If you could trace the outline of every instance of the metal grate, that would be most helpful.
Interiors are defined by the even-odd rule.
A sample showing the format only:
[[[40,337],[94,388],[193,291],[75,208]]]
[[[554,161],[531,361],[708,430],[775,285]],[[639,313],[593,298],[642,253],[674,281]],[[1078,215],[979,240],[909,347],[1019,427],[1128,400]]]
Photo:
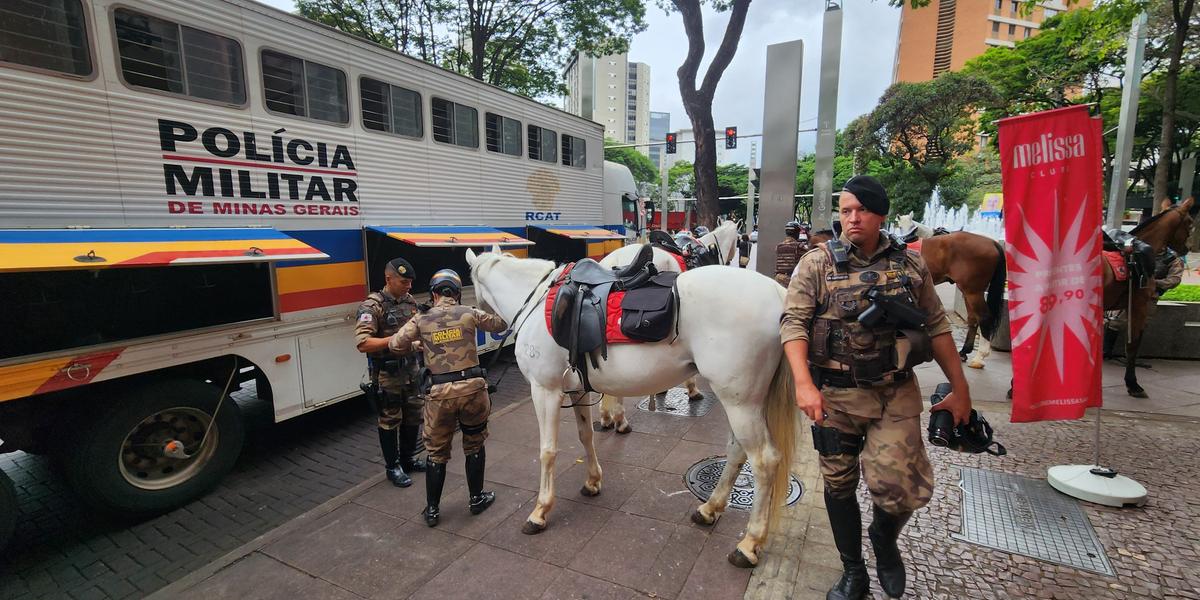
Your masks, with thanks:
[[[686,388],[677,387],[668,390],[665,397],[659,395],[655,401],[655,407],[653,411],[650,407],[652,397],[648,397],[640,402],[636,407],[640,410],[684,417],[704,417],[717,401],[716,396],[710,392],[702,392],[704,399],[693,401],[689,399]]]
[[[1077,501],[1053,489],[1046,481],[986,470],[961,467],[963,534],[952,534],[953,538],[1004,551],[1062,565],[1111,576],[1116,575],[1101,544],[1085,514]]]
[[[685,485],[702,501],[707,501],[719,481],[727,462],[726,457],[712,457],[700,461],[689,468],[685,476]],[[754,477],[749,462],[742,465],[730,496],[729,508],[748,511],[752,508],[754,493]],[[793,475],[789,475],[789,487],[786,504],[791,506],[801,498],[803,492],[802,483]]]

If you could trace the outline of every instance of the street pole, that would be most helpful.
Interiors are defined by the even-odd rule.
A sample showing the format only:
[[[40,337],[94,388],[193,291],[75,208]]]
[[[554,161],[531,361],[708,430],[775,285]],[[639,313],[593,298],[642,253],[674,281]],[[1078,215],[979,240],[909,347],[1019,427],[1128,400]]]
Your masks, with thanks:
[[[665,232],[668,231],[668,219],[669,215],[668,196],[668,161],[665,153],[660,155],[661,169],[661,180],[660,193],[661,199],[658,212],[660,216],[660,229]]]
[[[1129,165],[1131,159],[1140,90],[1140,85],[1146,33],[1147,14],[1143,12],[1133,19],[1127,43],[1127,59],[1123,84],[1122,99],[1116,146],[1109,192],[1108,224],[1109,228],[1120,228],[1125,212]]]
[[[782,241],[785,233],[782,225],[791,219],[794,212],[795,180],[797,165],[797,144],[804,47],[802,39],[768,46],[767,52],[765,96],[763,121],[764,127],[761,185],[762,193],[756,255],[756,270],[769,277],[774,275],[776,245]]]
[[[754,229],[755,199],[756,192],[754,184],[752,182],[754,178],[754,171],[757,166],[757,142],[751,142],[750,155],[748,174],[747,205],[746,234],[749,234]]]
[[[839,0],[827,0],[823,26],[817,133],[815,152],[812,217],[813,230],[829,229],[831,225],[833,181],[833,169],[836,134],[836,119],[840,64],[840,55],[843,15]]]
[[[1183,200],[1191,196],[1194,178],[1196,172],[1197,160],[1197,154],[1193,153],[1182,160],[1181,167],[1181,172],[1179,184],[1180,186],[1180,199]]]

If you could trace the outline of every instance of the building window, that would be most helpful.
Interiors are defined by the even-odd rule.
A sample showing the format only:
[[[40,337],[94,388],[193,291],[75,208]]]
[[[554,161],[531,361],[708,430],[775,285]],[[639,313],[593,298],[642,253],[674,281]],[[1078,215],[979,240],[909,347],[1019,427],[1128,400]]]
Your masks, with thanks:
[[[1016,25],[1014,24],[1009,24],[1008,27],[1008,34],[1010,37],[1015,36],[1016,30]]]
[[[485,113],[486,129],[486,147],[490,151],[516,156],[521,156],[521,122],[516,120],[491,113]]]
[[[241,49],[237,41],[125,9],[115,9],[114,22],[123,79],[130,85],[203,99],[241,105],[246,100]]]
[[[423,127],[421,101],[421,95],[417,92],[368,78],[362,77],[360,81],[360,99],[363,128],[411,137],[419,138],[423,136]]]
[[[1020,6],[1020,0],[1011,0],[1011,9],[1010,11],[1011,15],[1016,16],[1018,13]]]
[[[265,100],[268,109],[276,112],[336,123],[348,123],[348,104],[345,73],[337,69],[269,50],[262,50],[261,57]]]
[[[584,169],[586,165],[586,143],[584,139],[579,137],[563,134],[562,137],[562,165]]]
[[[553,163],[557,162],[557,151],[558,145],[556,132],[534,125],[527,125],[527,133],[528,155],[530,159],[544,162]]]
[[[1028,39],[1030,37],[1031,33],[1031,28],[1027,27],[1023,27],[1023,37],[1024,39]]]
[[[433,137],[435,141],[471,148],[478,148],[478,114],[477,109],[439,98],[433,97],[431,105]]]
[[[1000,31],[1000,23],[997,21],[993,21],[991,25],[991,29],[993,34],[997,34],[998,35]]]
[[[1058,11],[1054,9],[1046,8],[1044,10],[1044,19],[1049,19],[1057,15]]]
[[[1002,11],[1003,5],[1004,0],[995,0],[995,9],[996,13],[1000,13]]]
[[[0,18],[0,62],[6,62],[54,71],[71,75],[84,76],[90,75],[92,71],[84,13],[80,0],[18,0],[5,3],[1,11],[4,16]]]

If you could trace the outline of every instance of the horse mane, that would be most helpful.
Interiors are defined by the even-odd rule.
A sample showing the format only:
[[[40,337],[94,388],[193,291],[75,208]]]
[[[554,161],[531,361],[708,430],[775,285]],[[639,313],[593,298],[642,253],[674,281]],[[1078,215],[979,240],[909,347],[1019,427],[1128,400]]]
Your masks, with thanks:
[[[1153,216],[1149,219],[1135,226],[1129,233],[1136,235],[1143,230],[1160,220],[1165,215],[1171,212],[1173,212],[1175,207],[1170,210],[1165,210]]]

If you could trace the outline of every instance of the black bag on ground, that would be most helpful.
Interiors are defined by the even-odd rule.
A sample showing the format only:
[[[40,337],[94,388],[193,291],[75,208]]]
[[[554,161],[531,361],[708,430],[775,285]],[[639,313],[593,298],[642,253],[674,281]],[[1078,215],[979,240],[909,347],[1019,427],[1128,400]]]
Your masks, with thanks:
[[[627,291],[621,303],[622,311],[620,328],[623,334],[632,339],[647,342],[661,341],[669,336],[674,326],[676,307],[674,285],[679,272],[663,272],[655,275],[643,286]]]

